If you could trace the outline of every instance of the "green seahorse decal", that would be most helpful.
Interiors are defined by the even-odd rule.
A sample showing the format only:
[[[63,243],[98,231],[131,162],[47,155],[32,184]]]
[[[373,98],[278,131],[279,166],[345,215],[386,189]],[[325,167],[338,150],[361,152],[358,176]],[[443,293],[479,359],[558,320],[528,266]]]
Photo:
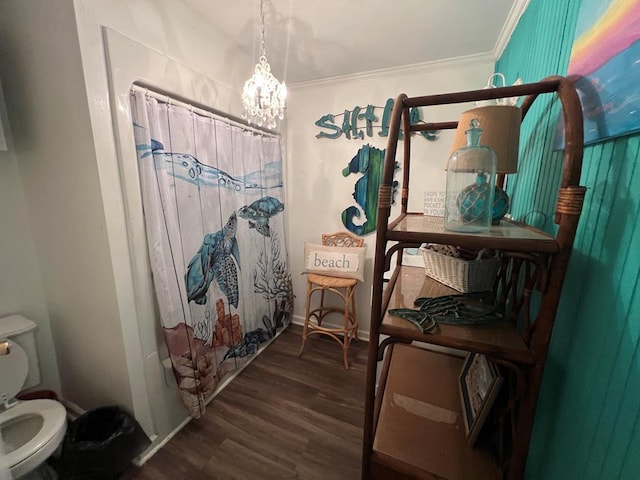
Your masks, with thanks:
[[[377,205],[378,191],[382,178],[385,151],[367,144],[359,149],[356,154],[342,171],[344,178],[353,173],[360,173],[364,175],[358,179],[355,185],[353,196],[360,208],[352,205],[343,210],[341,215],[343,224],[349,231],[357,235],[364,235],[375,231],[377,222]],[[353,222],[354,218],[359,218],[364,211],[365,221],[362,225],[358,225]],[[393,194],[395,194],[399,182],[393,181]],[[399,168],[397,161],[395,167]]]

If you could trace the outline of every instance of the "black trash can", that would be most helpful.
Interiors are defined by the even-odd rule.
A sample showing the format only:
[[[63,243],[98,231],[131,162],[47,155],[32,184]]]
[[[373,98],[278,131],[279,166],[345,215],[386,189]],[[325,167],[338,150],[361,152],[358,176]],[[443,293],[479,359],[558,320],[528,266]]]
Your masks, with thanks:
[[[58,463],[54,466],[61,480],[113,480],[119,478],[135,456],[141,454],[151,443],[149,439],[135,419],[121,408],[116,406],[106,406],[87,412],[70,423],[62,445],[62,450]]]

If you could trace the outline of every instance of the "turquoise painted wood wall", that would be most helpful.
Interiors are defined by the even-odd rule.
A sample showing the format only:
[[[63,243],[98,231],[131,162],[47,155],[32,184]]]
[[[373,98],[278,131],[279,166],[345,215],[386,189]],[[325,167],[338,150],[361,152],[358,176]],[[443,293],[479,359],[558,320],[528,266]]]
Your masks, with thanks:
[[[536,480],[640,480],[640,311],[640,135],[631,135],[585,148],[582,184],[589,188],[579,227],[574,250],[554,331],[537,412],[533,437],[527,465],[527,479]],[[535,81],[552,74],[566,74],[580,0],[531,0],[495,70],[505,74],[509,84],[521,76],[525,82]],[[514,195],[514,216],[532,220],[544,228],[553,228],[550,219],[556,201],[552,191],[557,187],[560,155],[551,148],[559,107],[555,103],[545,102],[535,106],[525,121],[519,173],[509,186]]]

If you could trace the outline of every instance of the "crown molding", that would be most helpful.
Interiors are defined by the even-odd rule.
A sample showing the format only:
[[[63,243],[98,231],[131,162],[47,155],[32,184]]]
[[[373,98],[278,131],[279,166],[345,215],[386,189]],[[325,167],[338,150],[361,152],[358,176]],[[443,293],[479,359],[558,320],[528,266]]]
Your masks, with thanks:
[[[420,74],[431,71],[436,71],[440,69],[452,69],[468,67],[488,63],[486,62],[495,63],[495,57],[493,52],[486,52],[482,53],[407,65],[374,70],[360,73],[337,76],[302,82],[298,82],[288,85],[289,90],[304,88],[314,88],[322,86],[327,86],[335,83],[352,82],[375,80],[390,76]]]
[[[526,10],[531,0],[516,0],[513,5],[508,15],[502,30],[499,35],[493,50],[493,55],[495,62],[500,58],[509,42],[511,37],[517,26],[520,19]]]

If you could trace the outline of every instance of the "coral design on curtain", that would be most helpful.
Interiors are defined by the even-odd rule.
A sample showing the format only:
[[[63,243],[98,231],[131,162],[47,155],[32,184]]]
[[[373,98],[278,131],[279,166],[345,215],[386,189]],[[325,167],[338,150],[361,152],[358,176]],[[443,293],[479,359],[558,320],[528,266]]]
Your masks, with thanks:
[[[148,247],[154,286],[163,332],[182,399],[194,418],[204,414],[206,400],[225,376],[243,365],[258,348],[289,323],[293,300],[291,281],[284,241],[282,159],[280,137],[249,131],[219,119],[197,113],[190,109],[154,98],[142,91],[133,90],[131,96],[132,111]]]

